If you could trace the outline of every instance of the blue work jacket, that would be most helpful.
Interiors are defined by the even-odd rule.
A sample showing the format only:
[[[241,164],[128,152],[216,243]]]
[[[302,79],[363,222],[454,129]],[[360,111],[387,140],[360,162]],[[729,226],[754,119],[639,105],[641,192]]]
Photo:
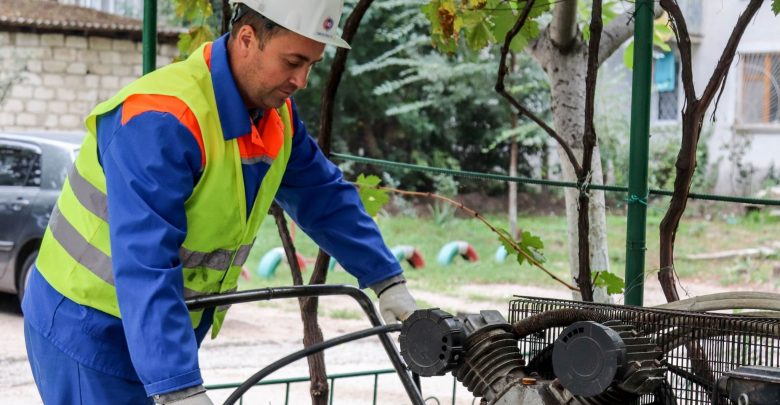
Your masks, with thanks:
[[[201,175],[203,154],[197,138],[174,114],[148,109],[123,123],[121,105],[98,119],[98,150],[110,195],[123,197],[107,200],[112,220],[110,235],[112,241],[126,241],[112,244],[112,257],[115,280],[121,272],[142,272],[143,276],[134,275],[139,285],[125,286],[125,291],[119,292],[122,319],[73,302],[53,289],[37,270],[32,273],[22,309],[30,325],[71,358],[86,366],[111,375],[142,382],[149,396],[170,392],[203,383],[196,352],[212,322],[208,315],[194,331],[190,326],[188,312],[167,313],[147,304],[153,301],[181,301],[183,297],[169,293],[172,289],[154,288],[167,271],[182,271],[178,253],[187,231],[183,206]],[[355,277],[362,288],[400,274],[400,265],[386,246],[374,221],[365,213],[354,186],[344,180],[339,169],[324,156],[298,116],[297,108],[293,102],[293,148],[276,200],[292,218],[315,242],[339,261]],[[225,35],[212,44],[210,68],[225,140],[236,139],[245,144],[249,159],[242,159],[248,213],[269,165],[261,156],[263,151],[251,145],[251,125],[259,125],[263,113],[248,111],[238,91],[228,64]],[[115,234],[117,228],[132,229],[133,233]]]

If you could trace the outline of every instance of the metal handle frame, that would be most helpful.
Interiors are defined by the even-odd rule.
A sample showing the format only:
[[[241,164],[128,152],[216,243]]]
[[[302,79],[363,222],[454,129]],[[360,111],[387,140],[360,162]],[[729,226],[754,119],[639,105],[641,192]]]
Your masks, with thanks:
[[[189,299],[185,301],[190,310],[194,310],[248,302],[289,298],[294,298],[318,296],[348,295],[357,301],[374,327],[383,326],[381,318],[369,297],[361,290],[353,286],[347,285],[306,285],[304,286],[291,286],[259,289],[196,297]],[[414,405],[425,405],[420,392],[394,344],[387,333],[380,333],[378,336],[409,397]]]

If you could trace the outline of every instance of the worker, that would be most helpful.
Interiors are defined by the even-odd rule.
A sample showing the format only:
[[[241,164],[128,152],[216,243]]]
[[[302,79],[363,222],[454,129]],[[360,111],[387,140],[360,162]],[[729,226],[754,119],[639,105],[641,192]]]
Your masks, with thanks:
[[[378,294],[381,313],[387,323],[405,319],[416,309],[398,263],[385,244],[374,221],[366,214],[354,186],[343,179],[342,174],[320,151],[301,120],[292,94],[306,85],[311,67],[322,59],[326,45],[350,48],[336,33],[344,0],[243,0],[234,2],[231,32],[202,46],[183,62],[174,63],[138,79],[92,110],[86,119],[87,135],[50,219],[23,302],[26,345],[34,379],[45,404],[211,404],[203,385],[196,352],[208,331],[214,339],[222,328],[227,308],[187,311],[185,298],[233,291],[262,221],[274,199],[311,238],[355,276],[361,288],[370,287]]]

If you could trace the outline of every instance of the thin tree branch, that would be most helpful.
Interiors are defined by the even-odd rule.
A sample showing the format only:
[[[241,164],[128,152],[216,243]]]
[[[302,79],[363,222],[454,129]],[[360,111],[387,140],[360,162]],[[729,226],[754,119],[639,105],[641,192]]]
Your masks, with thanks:
[[[680,54],[682,68],[681,77],[687,105],[697,99],[693,80],[691,43],[687,25],[679,6],[676,0],[660,0],[661,7],[669,13],[672,23],[672,27],[676,37]]]
[[[349,49],[339,48],[331,65],[330,73],[322,97],[320,117],[320,128],[318,142],[320,148],[327,157],[330,153],[333,113],[335,102],[335,97],[345,69]],[[374,0],[360,0],[346,20],[341,38],[350,44],[356,34],[363,17]],[[330,257],[324,250],[320,249],[315,264],[309,284],[323,284],[327,276],[327,269]],[[315,306],[317,301],[315,297],[310,298]]]
[[[326,405],[329,391],[323,351],[306,357],[310,375],[310,392],[313,405]],[[275,219],[279,233],[291,271],[294,285],[303,285],[302,273],[298,264],[296,250],[285,219],[283,210],[274,202],[269,211]],[[312,301],[307,297],[298,298],[303,326],[303,343],[305,347],[321,342],[323,338],[322,332],[317,321],[317,303]]]
[[[677,230],[687,204],[687,200],[696,166],[696,151],[705,114],[715,94],[722,90],[736,51],[737,46],[748,24],[764,0],[751,0],[738,20],[708,83],[701,99],[697,99],[693,85],[691,61],[690,39],[685,20],[676,0],[661,0],[661,6],[669,13],[674,31],[677,38],[681,56],[683,85],[685,90],[685,104],[682,117],[682,140],[676,163],[676,175],[674,183],[674,192],[667,211],[660,225],[660,265],[659,280],[667,300],[671,302],[680,299],[676,289],[674,259],[674,246]]]
[[[753,18],[762,4],[764,0],[751,0],[739,18],[720,57],[715,69],[701,97],[699,107],[706,110],[719,88],[721,90],[729,71],[739,43],[749,23]]]
[[[320,126],[318,142],[320,148],[326,156],[330,155],[333,114],[336,94],[345,69],[349,49],[339,48],[331,65],[330,73],[323,91],[320,113]],[[308,346],[323,341],[322,333],[317,323],[318,297],[308,297],[299,300],[304,324],[304,345]],[[310,390],[313,404],[326,404],[328,391],[323,354],[319,353],[319,357],[309,357],[309,369],[312,380]],[[347,43],[351,43],[369,6],[373,3],[373,0],[360,0],[347,19],[341,36]],[[320,249],[310,279],[309,284],[323,284],[327,277],[327,270],[330,257],[324,250]]]
[[[580,189],[578,200],[578,240],[579,250],[578,254],[579,272],[576,280],[580,290],[583,301],[593,301],[593,284],[591,278],[589,230],[590,226],[589,210],[590,198],[586,187],[590,179],[593,153],[597,141],[594,124],[594,112],[595,92],[598,70],[598,53],[603,26],[602,15],[602,0],[593,0],[590,27],[591,33],[588,48],[588,54],[586,80],[585,109],[583,143],[582,171],[578,176],[578,182],[583,185]]]
[[[280,206],[275,202],[273,202],[268,212],[274,217],[286,257],[291,269],[291,273],[294,285],[303,285],[302,273],[297,261],[296,249],[288,228],[284,213]]]
[[[596,136],[594,124],[594,113],[595,93],[598,71],[598,56],[601,36],[603,28],[602,13],[602,0],[593,0],[590,28],[591,33],[589,43],[586,79],[585,112],[585,131],[583,139],[583,145],[584,147],[582,165],[582,176],[587,176],[591,169],[593,152],[596,145]]]
[[[582,170],[573,152],[569,146],[557,132],[545,122],[535,114],[526,108],[506,90],[504,81],[509,69],[507,65],[507,56],[510,50],[510,46],[513,39],[519,32],[525,23],[536,0],[527,0],[519,18],[510,31],[508,31],[500,51],[500,58],[495,91],[505,98],[518,110],[520,114],[524,115],[539,125],[546,132],[559,143],[569,159],[576,173],[579,175]]]
[[[339,48],[332,62],[329,76],[322,95],[320,114],[320,125],[318,137],[318,143],[321,149],[327,157],[330,153],[333,115],[336,94],[342,77],[345,70],[349,49]],[[342,38],[348,43],[351,43],[359,27],[363,17],[374,0],[360,0],[346,20],[342,34]]]
[[[481,214],[459,202],[437,194],[429,192],[421,192],[411,191],[379,186],[370,186],[356,185],[359,187],[366,187],[395,193],[405,195],[431,198],[440,200],[448,203],[466,212],[471,216],[479,220],[500,237],[500,239],[511,245],[516,252],[522,255],[530,263],[544,272],[550,277],[572,291],[578,291],[580,290],[556,276],[552,272],[546,268],[538,261],[529,254],[520,248],[515,241],[507,238]]]
[[[220,0],[219,2],[221,5],[221,33],[224,34],[228,32],[230,28],[231,12],[231,7],[228,0]]]

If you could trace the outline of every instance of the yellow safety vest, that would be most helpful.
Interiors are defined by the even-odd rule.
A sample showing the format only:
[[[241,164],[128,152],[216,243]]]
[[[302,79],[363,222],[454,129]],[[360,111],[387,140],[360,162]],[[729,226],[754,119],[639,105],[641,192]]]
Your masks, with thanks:
[[[203,54],[204,45],[185,61],[172,64],[149,74],[130,84],[113,97],[97,106],[85,120],[88,133],[72,170],[69,174],[48,225],[37,261],[37,266],[43,276],[58,292],[78,303],[120,317],[112,268],[106,194],[106,180],[97,154],[96,118],[114,109],[134,94],[155,94],[177,97],[190,108],[201,130],[206,161],[201,177],[185,205],[188,232],[179,252],[184,276],[184,298],[234,291],[257,232],[277,191],[290,156],[293,127],[289,102],[270,114],[278,114],[283,125],[284,143],[263,180],[247,221],[245,194],[239,149],[236,139],[226,141],[223,136],[210,73]],[[218,307],[215,312],[211,338],[217,337],[228,307]],[[197,327],[203,314],[203,310],[189,312],[193,327]]]

